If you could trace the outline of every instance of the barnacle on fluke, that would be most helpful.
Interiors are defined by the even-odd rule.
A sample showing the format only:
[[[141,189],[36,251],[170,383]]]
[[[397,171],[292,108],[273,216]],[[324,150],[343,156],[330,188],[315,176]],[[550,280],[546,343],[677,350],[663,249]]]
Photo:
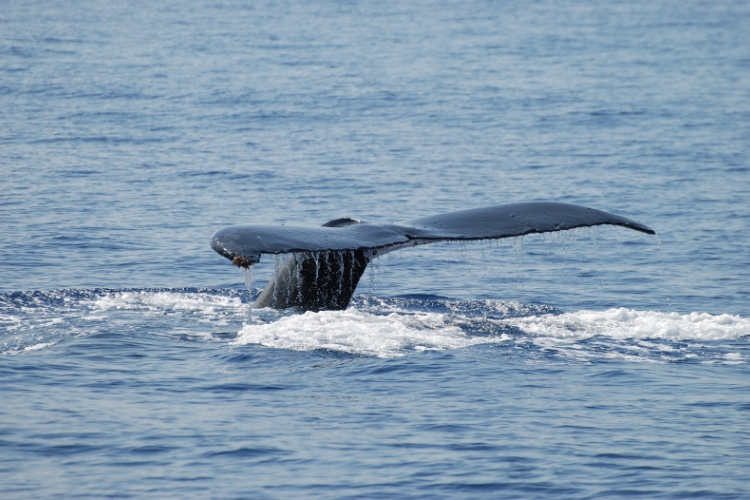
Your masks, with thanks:
[[[235,255],[232,259],[232,263],[236,266],[242,268],[249,268],[251,264],[250,261],[239,255]]]

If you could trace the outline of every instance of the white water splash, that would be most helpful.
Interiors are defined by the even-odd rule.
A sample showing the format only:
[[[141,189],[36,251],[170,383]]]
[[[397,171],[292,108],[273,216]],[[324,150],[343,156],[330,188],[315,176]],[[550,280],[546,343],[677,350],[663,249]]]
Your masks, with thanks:
[[[289,316],[267,324],[244,324],[235,343],[239,345],[256,344],[270,347],[305,351],[320,349],[326,349],[354,354],[386,358],[406,355],[410,351],[453,349],[494,341],[508,340],[504,338],[471,337],[466,335],[457,325],[451,323],[449,315],[430,313],[407,315],[393,313],[385,316],[372,314],[351,309],[344,311],[333,311]]]
[[[620,308],[603,311],[585,310],[558,315],[545,315],[513,318],[502,320],[506,324],[517,327],[526,333],[538,336],[575,339],[582,339],[598,336],[602,336],[620,339],[657,339],[681,341],[686,340],[725,340],[736,339],[750,335],[750,319],[732,315],[713,315],[695,312],[688,314],[668,313],[652,311],[642,311]]]
[[[288,316],[263,324],[244,324],[234,344],[238,345],[253,344],[276,348],[306,351],[320,349],[385,358],[405,355],[412,351],[454,349],[478,345],[512,341],[516,343],[531,342],[544,350],[553,349],[583,359],[594,357],[608,357],[632,360],[657,360],[679,354],[687,348],[673,348],[659,341],[718,341],[735,340],[750,335],[750,319],[729,315],[663,313],[654,311],[638,311],[621,308],[604,311],[581,311],[559,315],[547,314],[511,318],[479,320],[459,314],[424,313],[412,314],[393,312],[387,315],[373,314],[352,309],[346,311],[311,313]],[[504,334],[475,336],[465,334],[484,323],[502,327],[513,326],[524,332],[521,336]],[[596,348],[576,343],[599,336],[610,339],[596,343]],[[730,363],[745,362],[742,354],[728,354],[725,361]]]
[[[745,343],[750,336],[750,319],[732,315],[684,314],[634,310],[622,308],[603,311],[586,310],[554,315],[552,308],[489,300],[468,301],[360,298],[360,306],[343,311],[297,314],[292,311],[255,310],[237,295],[183,290],[124,290],[95,292],[50,292],[32,294],[24,301],[7,302],[0,314],[0,355],[39,351],[59,344],[66,339],[108,331],[146,327],[149,333],[161,335],[213,339],[218,327],[222,336],[238,332],[232,343],[236,345],[254,344],[276,348],[309,351],[322,349],[352,354],[385,358],[408,355],[416,351],[456,349],[483,344],[501,345],[510,349],[538,348],[543,353],[555,353],[583,361],[606,358],[655,361],[699,358],[704,362],[745,365],[750,359]],[[427,312],[428,308],[442,308],[441,312]]]
[[[218,309],[236,309],[248,307],[237,297],[220,296],[203,293],[190,293],[166,291],[153,292],[149,291],[129,291],[109,293],[92,301],[94,308],[100,310],[141,310],[160,311],[171,310],[203,312],[207,314],[213,314]]]

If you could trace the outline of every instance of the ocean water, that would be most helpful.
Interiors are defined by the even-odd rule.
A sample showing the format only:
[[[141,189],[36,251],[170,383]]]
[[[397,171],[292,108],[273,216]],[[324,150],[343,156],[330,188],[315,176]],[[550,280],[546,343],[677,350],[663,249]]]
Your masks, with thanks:
[[[525,2],[409,2],[37,1],[3,2],[0,11],[0,498],[749,498],[750,449],[750,4],[741,1]],[[347,311],[312,313],[250,309],[253,301],[273,272],[273,258],[254,266],[251,281],[208,246],[213,231],[228,224],[320,224],[341,216],[386,223],[485,205],[540,200],[563,201],[611,211],[654,227],[657,237],[609,226],[490,242],[434,245],[392,252],[369,266]]]

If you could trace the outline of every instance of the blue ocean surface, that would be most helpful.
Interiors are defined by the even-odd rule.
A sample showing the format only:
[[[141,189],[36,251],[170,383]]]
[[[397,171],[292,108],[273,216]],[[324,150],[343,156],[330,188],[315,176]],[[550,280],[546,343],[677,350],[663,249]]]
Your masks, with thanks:
[[[192,1],[8,1],[0,6],[0,498],[750,498],[750,4],[743,1],[522,2],[462,1]],[[380,224],[488,205],[543,200],[589,205],[648,224],[657,237],[611,226],[494,241],[437,244],[394,251],[370,264],[348,309],[315,313],[250,307],[275,269],[268,256],[245,275],[208,246],[213,231],[230,224],[317,225],[344,215]]]

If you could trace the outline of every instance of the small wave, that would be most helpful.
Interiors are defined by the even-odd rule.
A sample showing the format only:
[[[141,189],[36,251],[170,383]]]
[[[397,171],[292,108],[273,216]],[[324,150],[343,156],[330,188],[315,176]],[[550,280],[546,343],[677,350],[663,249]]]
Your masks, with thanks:
[[[42,349],[46,347],[48,347],[54,344],[53,342],[41,342],[43,343],[39,343],[29,346],[26,347],[22,350],[26,351],[30,351]]]

